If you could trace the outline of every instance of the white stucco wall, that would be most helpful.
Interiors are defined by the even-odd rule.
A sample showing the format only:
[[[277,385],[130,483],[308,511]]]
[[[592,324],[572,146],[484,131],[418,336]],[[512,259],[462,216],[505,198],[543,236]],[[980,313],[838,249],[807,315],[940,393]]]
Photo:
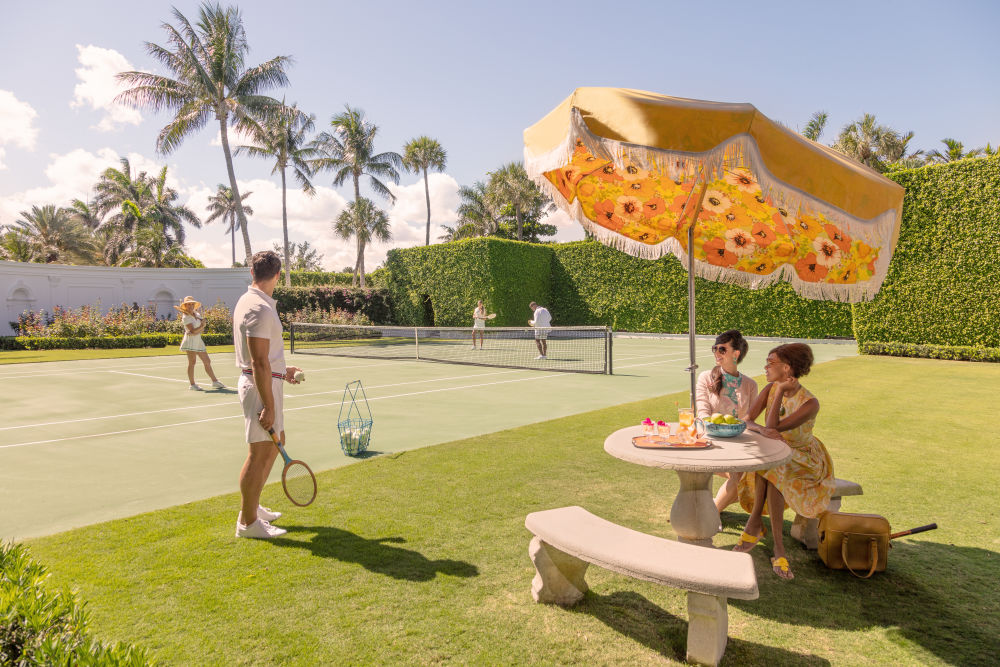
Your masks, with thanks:
[[[125,303],[156,307],[158,316],[175,314],[172,306],[189,294],[208,307],[221,299],[231,310],[250,282],[250,271],[244,268],[222,269],[162,269],[77,266],[0,261],[0,297],[5,298],[0,326],[0,335],[14,334],[9,325],[24,310],[51,310],[55,306],[73,308],[100,303],[103,310]]]

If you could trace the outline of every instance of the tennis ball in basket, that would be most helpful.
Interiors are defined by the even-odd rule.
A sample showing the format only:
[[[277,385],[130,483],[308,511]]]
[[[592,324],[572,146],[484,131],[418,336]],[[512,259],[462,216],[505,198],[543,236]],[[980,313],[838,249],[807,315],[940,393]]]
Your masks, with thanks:
[[[293,378],[296,382],[303,382],[304,380],[304,372],[301,370],[299,370],[294,373]]]

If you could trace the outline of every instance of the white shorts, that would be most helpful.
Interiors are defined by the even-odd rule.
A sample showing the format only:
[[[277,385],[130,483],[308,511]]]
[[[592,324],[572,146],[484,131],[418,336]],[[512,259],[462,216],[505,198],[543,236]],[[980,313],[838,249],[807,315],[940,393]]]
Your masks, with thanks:
[[[485,324],[485,320],[475,320],[474,323],[473,328],[476,329],[485,329],[486,325]]]
[[[264,442],[271,442],[270,434],[259,424],[259,416],[264,407],[263,402],[257,390],[252,377],[242,373],[238,382],[238,391],[245,418],[245,427],[246,439],[247,443]],[[272,378],[272,391],[275,407],[275,419],[272,427],[279,436],[284,429],[283,420],[283,380],[278,378]]]
[[[534,332],[534,336],[536,340],[546,340],[549,333],[548,328],[539,328]]]

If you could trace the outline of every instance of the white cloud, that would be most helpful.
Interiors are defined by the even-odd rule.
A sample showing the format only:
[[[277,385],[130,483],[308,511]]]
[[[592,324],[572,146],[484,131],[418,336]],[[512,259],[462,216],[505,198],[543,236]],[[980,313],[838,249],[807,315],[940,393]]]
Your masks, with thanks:
[[[426,235],[427,207],[424,184],[422,176],[417,182],[406,186],[398,186],[389,184],[389,188],[396,197],[396,203],[387,210],[392,225],[393,239],[387,247],[406,247],[425,244]],[[442,173],[428,174],[428,184],[431,206],[431,243],[436,243],[443,232],[442,224],[452,225],[457,219],[457,209],[459,205],[458,191],[460,186],[452,176]],[[381,249],[378,261],[384,259],[386,249]]]
[[[557,230],[554,240],[561,242],[581,240],[586,237],[583,227],[576,220],[560,209],[558,209],[552,213],[546,215],[540,222],[556,225]]]
[[[74,88],[74,97],[70,104],[72,108],[88,106],[95,110],[104,110],[106,113],[94,128],[103,131],[110,131],[126,124],[138,125],[143,119],[139,111],[114,102],[114,98],[127,88],[116,80],[115,75],[124,71],[132,71],[137,70],[122,54],[112,49],[106,49],[92,45],[82,46],[77,44],[78,59],[81,66],[74,71],[80,81]]]
[[[5,90],[0,90],[0,169],[6,169],[3,160],[6,150],[2,147],[6,144],[15,145],[27,150],[34,150],[39,128],[33,126],[38,113],[28,104],[17,99],[13,93]]]
[[[237,146],[244,145],[251,145],[255,143],[249,137],[234,127],[229,127],[227,131],[227,136],[231,150],[235,152]],[[221,130],[216,130],[215,136],[209,141],[209,145],[215,147],[222,147],[221,134]]]

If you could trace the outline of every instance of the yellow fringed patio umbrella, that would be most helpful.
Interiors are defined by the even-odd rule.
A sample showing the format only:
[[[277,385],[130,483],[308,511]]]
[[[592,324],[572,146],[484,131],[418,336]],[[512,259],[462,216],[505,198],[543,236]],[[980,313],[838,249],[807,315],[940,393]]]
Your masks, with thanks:
[[[638,257],[656,259],[670,253],[687,265],[689,276],[689,319],[692,402],[695,382],[695,325],[694,276],[758,289],[784,279],[805,298],[851,302],[871,299],[883,283],[898,235],[904,188],[828,147],[812,142],[772,121],[750,104],[727,104],[670,97],[637,90],[610,88],[578,88],[555,109],[524,132],[526,171],[555,202],[601,242]]]

